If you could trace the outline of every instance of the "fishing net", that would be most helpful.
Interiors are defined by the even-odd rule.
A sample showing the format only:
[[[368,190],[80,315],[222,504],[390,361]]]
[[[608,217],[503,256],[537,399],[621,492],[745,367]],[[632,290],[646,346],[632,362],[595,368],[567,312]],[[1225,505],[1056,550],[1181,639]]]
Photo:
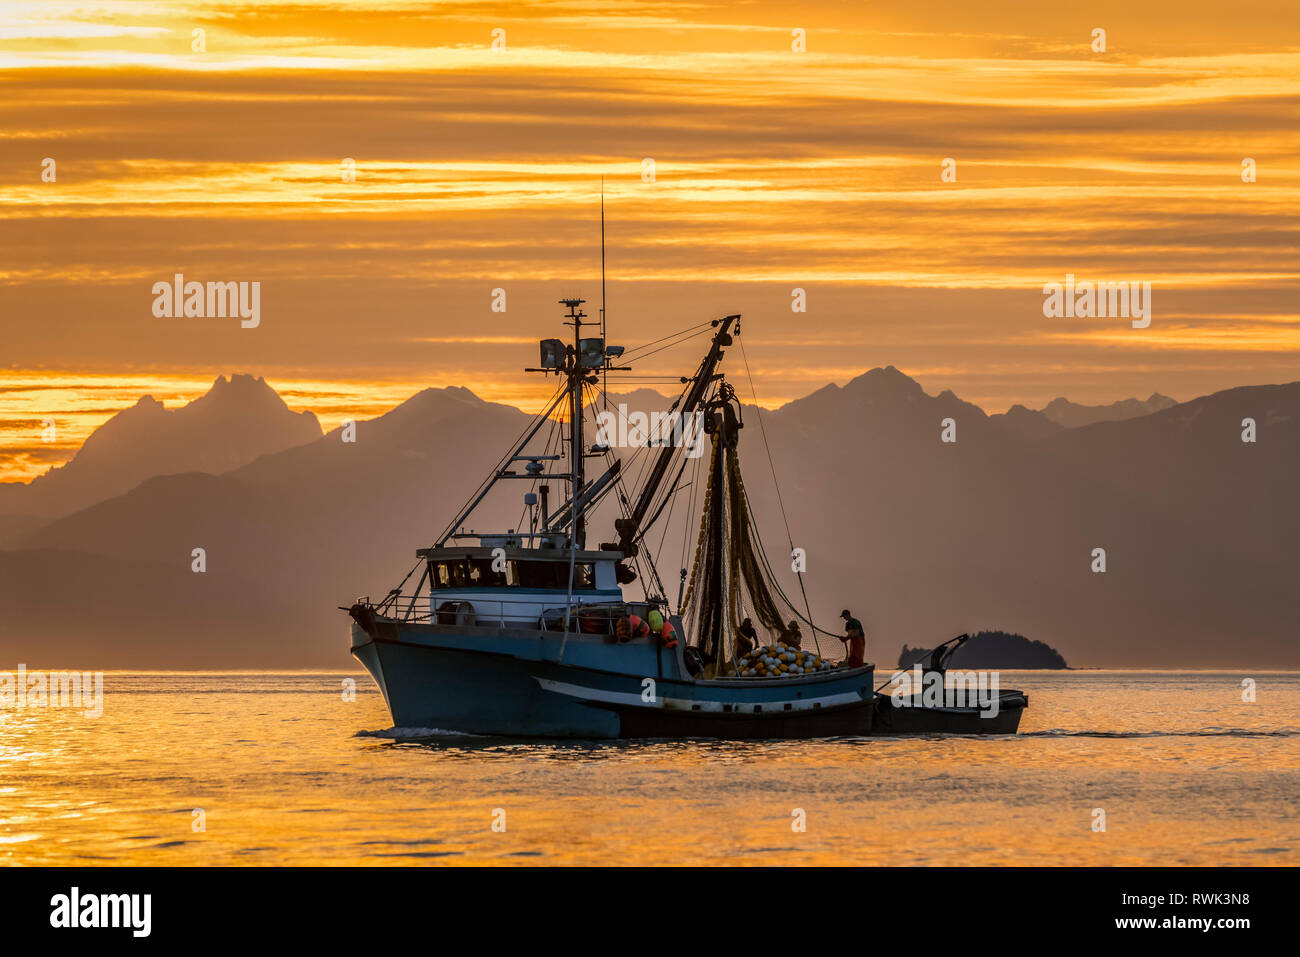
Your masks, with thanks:
[[[749,507],[734,441],[725,441],[722,429],[713,432],[707,485],[689,585],[681,607],[692,627],[695,643],[706,660],[725,659],[734,653],[734,636],[744,618],[742,610],[749,607],[757,624],[778,641],[790,643],[795,635],[784,620],[784,610],[776,601],[759,545],[753,538]]]

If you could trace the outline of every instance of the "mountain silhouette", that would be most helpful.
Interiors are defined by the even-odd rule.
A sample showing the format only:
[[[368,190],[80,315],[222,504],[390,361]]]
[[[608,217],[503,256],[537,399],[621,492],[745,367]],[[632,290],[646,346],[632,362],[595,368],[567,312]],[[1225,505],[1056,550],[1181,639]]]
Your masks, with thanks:
[[[1030,410],[1020,403],[1009,408],[1007,412],[990,416],[991,420],[997,421],[1021,434],[1034,439],[1042,438],[1060,431],[1065,427],[1047,416],[1043,411]]]
[[[985,621],[1045,642],[1081,667],[1294,667],[1300,664],[1292,549],[1300,515],[1291,487],[1300,462],[1300,383],[1228,390],[1135,418],[1030,434],[946,391],[934,396],[892,365],[822,389],[770,412],[746,406],[740,447],[747,488],[766,549],[788,595],[803,609],[803,599],[787,558],[791,545],[806,549],[808,604],[818,625],[836,633],[840,608],[850,607],[868,630],[868,656],[887,666],[901,646],[928,647]],[[35,638],[53,664],[72,654],[117,667],[324,667],[347,665],[347,619],[335,606],[387,591],[415,564],[414,549],[431,544],[527,425],[530,416],[458,388],[426,389],[384,415],[357,424],[353,443],[341,429],[220,471],[171,471],[23,533],[0,561],[0,653],[31,658]],[[677,594],[688,526],[684,503],[647,537],[670,599]],[[522,483],[502,483],[471,524],[482,532],[523,526]],[[590,518],[595,541],[608,534],[616,508],[610,498]],[[630,408],[669,401],[640,389],[626,397]],[[1241,442],[1241,418],[1257,419],[1258,442]],[[205,549],[207,571],[190,571],[194,548]],[[1106,572],[1093,571],[1097,548],[1106,550]],[[822,636],[822,648],[838,655],[838,641]]]
[[[787,518],[794,544],[807,550],[806,589],[823,626],[836,631],[838,610],[849,606],[869,630],[868,654],[887,662],[901,643],[925,647],[987,621],[1049,643],[1078,665],[1217,666],[1239,662],[1300,663],[1293,623],[1299,610],[1287,537],[1294,541],[1296,505],[1285,476],[1295,474],[1300,444],[1300,384],[1230,390],[1146,416],[1032,438],[948,392],[931,396],[895,371],[883,368],[765,414],[765,424],[783,500],[776,501],[749,428],[742,436],[749,491],[770,551],[783,551]],[[1253,408],[1269,445],[1242,444],[1239,421]],[[1093,572],[1094,549],[1105,549],[1106,572]],[[943,420],[953,419],[956,442],[942,442]],[[793,576],[786,575],[787,595],[800,596]]]
[[[153,476],[186,472],[220,473],[235,469],[266,453],[313,441],[322,435],[313,412],[292,413],[277,393],[261,378],[238,374],[217,377],[209,391],[181,408],[169,409],[151,396],[143,396],[135,405],[118,413],[94,431],[72,459],[27,483],[0,483],[0,515],[57,517],[126,492]]]
[[[1063,397],[1056,398],[1041,411],[1048,419],[1065,428],[1076,428],[1104,421],[1119,421],[1142,416],[1169,408],[1177,404],[1174,399],[1154,392],[1146,401],[1132,398],[1122,400],[1106,405],[1087,406],[1074,403]]]

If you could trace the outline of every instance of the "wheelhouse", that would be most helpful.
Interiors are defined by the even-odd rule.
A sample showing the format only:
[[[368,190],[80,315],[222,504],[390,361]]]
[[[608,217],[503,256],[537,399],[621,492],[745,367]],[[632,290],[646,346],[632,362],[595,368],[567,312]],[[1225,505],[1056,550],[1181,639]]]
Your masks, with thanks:
[[[570,586],[570,554],[568,549],[538,549],[484,547],[420,549],[416,556],[427,560],[429,586],[436,592],[495,589],[502,589],[517,593],[536,591],[567,593]],[[616,580],[615,564],[622,556],[619,552],[596,551],[574,551],[572,558],[572,589],[574,594],[600,592],[602,600],[622,596]]]

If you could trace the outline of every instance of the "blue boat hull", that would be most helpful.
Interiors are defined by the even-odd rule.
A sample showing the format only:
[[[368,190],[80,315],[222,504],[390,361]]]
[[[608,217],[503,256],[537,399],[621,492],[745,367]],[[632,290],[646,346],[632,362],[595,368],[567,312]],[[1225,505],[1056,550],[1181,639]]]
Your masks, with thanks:
[[[537,662],[455,649],[443,649],[389,642],[372,642],[352,650],[380,686],[396,726],[509,736],[606,738],[619,737],[620,723],[617,715],[547,691],[536,681]]]
[[[677,656],[649,646],[569,644],[561,657],[562,639],[497,633],[490,637],[447,634],[436,628],[399,626],[373,635],[354,627],[352,652],[380,685],[396,726],[503,736],[600,739],[653,737],[790,738],[870,734],[875,707],[871,666],[801,678],[698,681],[680,673]],[[624,672],[601,666],[619,662]]]

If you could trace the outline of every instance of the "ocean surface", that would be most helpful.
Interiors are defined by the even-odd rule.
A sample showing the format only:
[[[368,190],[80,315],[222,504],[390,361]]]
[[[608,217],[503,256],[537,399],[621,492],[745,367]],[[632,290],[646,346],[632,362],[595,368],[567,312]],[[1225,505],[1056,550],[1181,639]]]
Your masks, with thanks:
[[[1002,672],[1002,686],[1026,689],[1031,703],[1017,737],[858,738],[760,743],[654,741],[537,743],[393,728],[381,697],[364,673],[105,673],[102,716],[55,708],[0,708],[0,863],[30,865],[514,864],[1269,865],[1300,863],[1300,673],[1090,672]],[[1256,681],[1256,702],[1242,702],[1242,678]],[[353,701],[344,698],[349,677],[357,685]]]

